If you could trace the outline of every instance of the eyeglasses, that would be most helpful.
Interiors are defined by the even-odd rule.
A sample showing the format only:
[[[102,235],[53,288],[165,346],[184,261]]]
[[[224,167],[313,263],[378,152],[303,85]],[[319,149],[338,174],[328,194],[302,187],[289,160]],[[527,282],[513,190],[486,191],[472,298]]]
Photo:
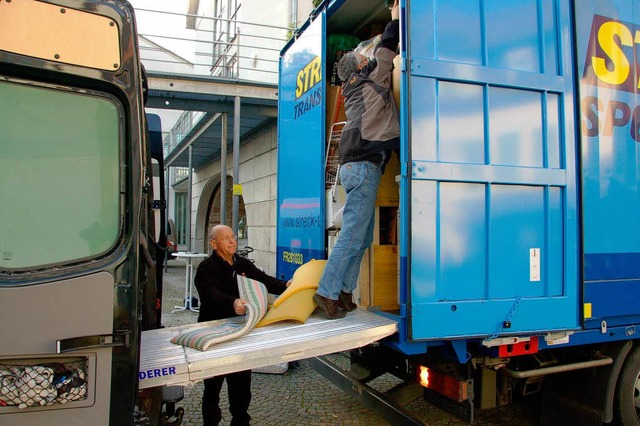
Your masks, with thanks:
[[[222,242],[226,242],[233,241],[237,240],[237,236],[235,235],[229,235],[231,236],[226,236],[222,238],[221,239]]]

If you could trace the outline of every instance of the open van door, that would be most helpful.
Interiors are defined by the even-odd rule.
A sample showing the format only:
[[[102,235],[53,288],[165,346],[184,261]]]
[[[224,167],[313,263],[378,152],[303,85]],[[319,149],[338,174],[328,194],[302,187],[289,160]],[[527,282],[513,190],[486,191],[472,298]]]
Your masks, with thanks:
[[[0,151],[0,316],[3,325],[0,331],[0,424],[16,426],[60,425],[64,424],[119,425],[132,424],[138,381],[137,377],[142,289],[151,285],[148,246],[141,236],[148,231],[143,199],[145,151],[142,82],[133,9],[128,3],[105,0],[60,0],[48,1],[15,0],[0,3],[0,126],[2,133]]]
[[[300,265],[314,259],[326,259],[325,249],[324,206],[324,146],[326,77],[325,66],[325,43],[324,38],[326,14],[323,10],[309,24],[300,37],[285,49],[280,59],[278,121],[277,252],[277,276],[289,279]]]

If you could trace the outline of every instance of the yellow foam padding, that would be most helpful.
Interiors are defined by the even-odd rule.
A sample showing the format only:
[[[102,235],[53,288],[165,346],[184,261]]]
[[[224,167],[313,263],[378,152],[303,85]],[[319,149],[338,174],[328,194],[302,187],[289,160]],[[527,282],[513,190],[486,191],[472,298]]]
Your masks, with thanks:
[[[271,306],[261,321],[257,323],[255,327],[260,327],[282,321],[294,321],[298,323],[304,323],[315,309],[317,304],[313,301],[313,296],[317,290],[313,288],[309,288],[297,292],[293,294],[277,307]]]
[[[308,262],[300,266],[295,272],[292,278],[290,286],[274,301],[273,306],[277,307],[292,295],[300,291],[307,289],[317,289],[327,260],[317,260],[313,259]]]
[[[313,296],[316,291],[327,260],[317,260],[313,259],[299,267],[294,274],[290,286],[276,299],[263,318],[255,327],[259,327],[280,321],[289,320],[304,323],[317,306],[313,300]]]

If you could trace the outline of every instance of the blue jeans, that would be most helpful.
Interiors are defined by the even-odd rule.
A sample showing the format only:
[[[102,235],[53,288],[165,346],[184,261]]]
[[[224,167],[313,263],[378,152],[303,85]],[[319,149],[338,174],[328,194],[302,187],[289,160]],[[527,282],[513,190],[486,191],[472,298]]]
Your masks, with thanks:
[[[340,169],[340,180],[347,193],[343,214],[341,231],[326,264],[318,289],[316,293],[328,299],[337,300],[341,291],[351,293],[356,289],[360,265],[365,250],[369,247],[373,240],[375,204],[381,176],[381,165],[366,161],[344,163]]]

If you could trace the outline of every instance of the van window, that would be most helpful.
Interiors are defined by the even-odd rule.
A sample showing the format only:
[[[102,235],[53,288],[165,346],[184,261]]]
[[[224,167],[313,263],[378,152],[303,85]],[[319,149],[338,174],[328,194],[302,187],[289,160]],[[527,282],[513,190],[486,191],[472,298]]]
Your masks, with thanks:
[[[71,262],[105,253],[116,244],[120,228],[120,199],[119,195],[121,115],[117,104],[109,98],[96,94],[10,82],[0,80],[0,194],[0,270],[27,269]]]

